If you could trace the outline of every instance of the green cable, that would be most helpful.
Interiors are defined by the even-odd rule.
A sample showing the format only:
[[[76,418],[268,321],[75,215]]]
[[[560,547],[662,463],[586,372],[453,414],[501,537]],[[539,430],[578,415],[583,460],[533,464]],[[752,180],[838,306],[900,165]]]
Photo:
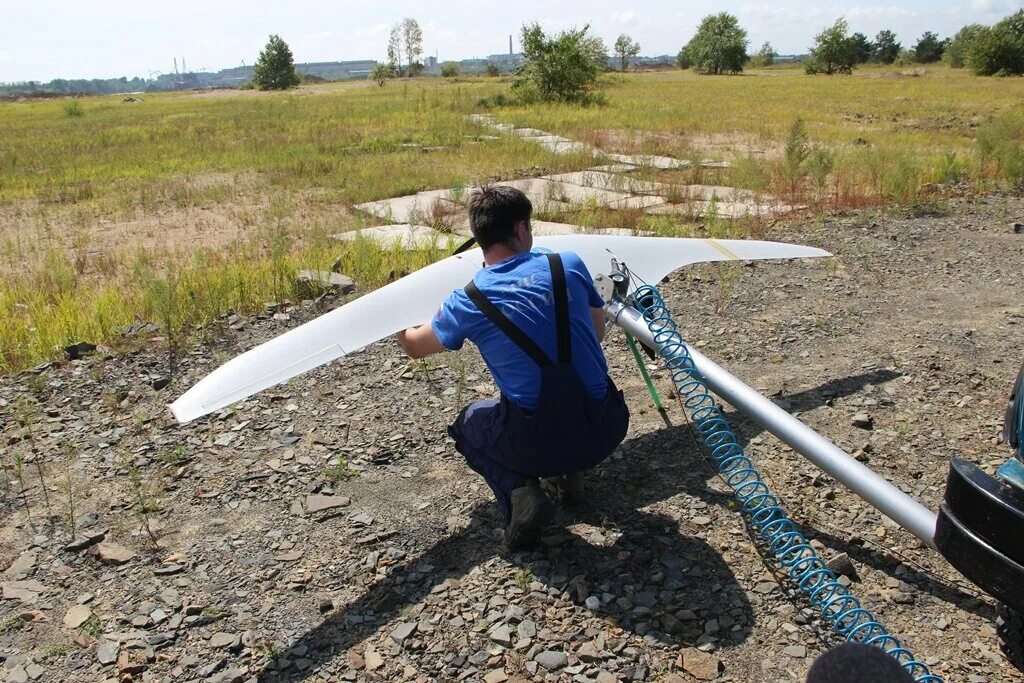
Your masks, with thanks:
[[[654,403],[657,409],[664,414],[664,409],[659,396],[655,387],[646,368],[634,338],[629,332],[626,332],[627,341]]]

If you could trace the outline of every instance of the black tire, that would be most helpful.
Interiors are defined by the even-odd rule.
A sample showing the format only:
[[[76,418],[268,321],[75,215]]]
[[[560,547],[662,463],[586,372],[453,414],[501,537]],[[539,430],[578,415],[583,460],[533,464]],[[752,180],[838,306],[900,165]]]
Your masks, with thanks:
[[[1000,603],[996,625],[1001,649],[1010,663],[1020,671],[1024,671],[1024,615]]]

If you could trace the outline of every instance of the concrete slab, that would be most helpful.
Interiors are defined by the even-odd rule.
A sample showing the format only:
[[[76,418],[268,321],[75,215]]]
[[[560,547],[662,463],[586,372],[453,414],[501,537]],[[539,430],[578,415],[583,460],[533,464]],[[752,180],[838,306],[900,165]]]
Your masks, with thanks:
[[[599,171],[588,170],[552,175],[543,177],[556,181],[592,188],[604,189],[635,194],[647,194],[662,193],[671,186],[664,183],[642,180],[621,174]]]
[[[462,213],[464,209],[450,200],[451,189],[425,191],[414,194],[359,204],[355,208],[365,211],[379,218],[399,224],[416,224],[433,223],[435,217],[443,217]]]
[[[714,198],[720,201],[754,203],[759,203],[758,194],[751,190],[723,186],[703,185],[682,185],[675,188],[676,192],[686,199],[703,200],[709,201]]]
[[[611,208],[626,209],[643,209],[645,210],[665,204],[668,201],[663,197],[651,195],[634,195],[621,200],[612,201],[607,205]]]
[[[691,164],[689,161],[676,159],[671,157],[654,155],[637,155],[607,154],[608,157],[618,162],[629,164],[636,166],[645,166],[652,167],[664,170],[671,169],[680,169],[689,168]]]
[[[572,205],[579,205],[589,202],[595,202],[600,206],[607,206],[613,201],[626,199],[630,196],[628,193],[587,187],[554,181],[544,178],[525,179],[499,182],[498,185],[508,185],[521,190],[535,203],[539,201],[554,201]]]
[[[541,137],[546,136],[551,136],[551,134],[544,131],[532,128],[514,128],[512,132],[515,136],[527,138]]]
[[[609,164],[601,165],[586,169],[587,171],[611,173],[625,173],[637,170],[639,168],[633,165],[621,163],[616,163],[614,164]]]
[[[360,237],[375,241],[383,247],[390,248],[397,244],[408,250],[428,248],[434,246],[445,248],[452,246],[457,246],[462,241],[462,237],[443,233],[426,226],[405,224],[391,224],[393,225],[376,226],[354,231],[332,235],[332,239],[339,241],[354,241]]]
[[[638,155],[606,154],[607,157],[621,163],[651,167],[663,170],[682,169],[691,167],[692,163],[688,160],[683,160],[661,155]],[[727,168],[731,165],[725,161],[705,160],[700,162],[700,167],[711,168]]]

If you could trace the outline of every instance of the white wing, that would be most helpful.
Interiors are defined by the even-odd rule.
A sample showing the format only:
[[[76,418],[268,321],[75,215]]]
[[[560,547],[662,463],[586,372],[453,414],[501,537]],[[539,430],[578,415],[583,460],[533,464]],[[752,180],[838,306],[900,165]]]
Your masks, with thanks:
[[[178,422],[186,422],[224,407],[412,326],[428,321],[451,292],[467,283],[482,264],[482,252],[476,249],[442,260],[381,288],[263,344],[231,360],[200,381],[170,406]],[[579,254],[593,275],[608,272],[612,257],[623,263],[642,280],[655,284],[675,269],[695,263],[729,260],[778,259],[829,256],[828,252],[810,247],[762,241],[571,235],[536,238],[535,245],[558,251],[571,250]]]

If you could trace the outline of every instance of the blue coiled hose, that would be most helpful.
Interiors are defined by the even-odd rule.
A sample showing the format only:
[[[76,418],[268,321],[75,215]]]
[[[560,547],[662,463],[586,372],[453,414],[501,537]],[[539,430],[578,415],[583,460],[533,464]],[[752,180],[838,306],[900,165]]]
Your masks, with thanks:
[[[728,424],[719,406],[708,390],[658,289],[648,284],[636,289],[633,296],[637,310],[643,315],[684,406],[695,426],[698,436],[718,468],[719,474],[732,489],[745,515],[791,579],[838,634],[849,640],[877,646],[894,658],[919,683],[942,683],[942,679],[933,674],[885,629],[824,563],[780,505],[780,501],[770,490]]]

